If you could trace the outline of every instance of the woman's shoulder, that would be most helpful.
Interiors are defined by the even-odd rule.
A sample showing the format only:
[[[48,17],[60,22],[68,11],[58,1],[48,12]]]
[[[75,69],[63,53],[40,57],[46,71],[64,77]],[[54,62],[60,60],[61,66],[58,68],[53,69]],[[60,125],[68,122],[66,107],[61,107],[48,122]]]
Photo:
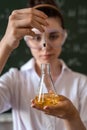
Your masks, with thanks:
[[[87,75],[77,71],[75,71],[68,66],[66,65],[64,61],[62,61],[62,65],[63,67],[62,72],[63,70],[64,74],[70,78],[75,79],[82,80],[84,80],[82,81],[87,80]]]
[[[16,75],[19,75],[20,71],[18,68],[12,67],[6,72],[4,73],[0,76],[0,79],[10,79],[11,77],[11,79],[18,76]]]

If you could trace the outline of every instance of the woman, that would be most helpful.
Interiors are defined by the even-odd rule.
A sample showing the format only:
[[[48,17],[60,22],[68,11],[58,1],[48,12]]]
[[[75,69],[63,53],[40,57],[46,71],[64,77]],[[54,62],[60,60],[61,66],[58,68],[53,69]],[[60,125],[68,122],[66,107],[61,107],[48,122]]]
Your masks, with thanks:
[[[33,58],[29,60],[26,64],[22,66],[20,70],[16,68],[12,68],[5,74],[0,77],[0,112],[4,112],[10,108],[12,108],[13,122],[14,130],[71,130],[87,130],[87,116],[85,116],[87,109],[87,91],[86,93],[87,87],[87,79],[84,75],[74,72],[67,67],[63,61],[59,59],[62,50],[62,46],[66,38],[67,34],[66,29],[65,31],[64,25],[63,18],[55,1],[51,0],[30,0],[28,6],[29,8],[17,10],[13,11],[9,18],[9,20],[6,32],[2,39],[0,43],[0,72],[1,72],[6,62],[12,51],[18,47],[21,39],[24,37],[27,44],[31,51]],[[34,98],[37,92],[39,80],[41,75],[40,70],[41,63],[50,63],[52,77],[54,82],[57,94],[61,94],[63,98],[63,101],[61,101],[56,105],[54,107],[50,107],[46,106],[42,109],[38,108],[36,104],[32,100],[32,106],[30,100]],[[34,110],[31,106],[35,108]]]

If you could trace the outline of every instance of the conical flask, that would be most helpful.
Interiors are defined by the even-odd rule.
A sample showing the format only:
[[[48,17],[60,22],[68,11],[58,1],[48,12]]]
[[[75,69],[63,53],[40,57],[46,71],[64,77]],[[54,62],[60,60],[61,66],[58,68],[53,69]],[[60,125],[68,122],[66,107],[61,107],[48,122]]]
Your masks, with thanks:
[[[56,105],[58,103],[59,99],[58,94],[57,96],[53,81],[51,76],[50,69],[50,64],[48,63],[46,64],[41,64],[41,77],[39,85],[39,90],[38,94],[35,98],[34,100],[35,104],[41,108],[43,108],[45,106],[49,106]]]

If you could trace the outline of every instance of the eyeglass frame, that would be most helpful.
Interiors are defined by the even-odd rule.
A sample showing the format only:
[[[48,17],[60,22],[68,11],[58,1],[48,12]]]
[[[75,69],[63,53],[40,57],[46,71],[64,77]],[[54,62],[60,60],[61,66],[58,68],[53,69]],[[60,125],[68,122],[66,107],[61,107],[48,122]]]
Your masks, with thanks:
[[[53,29],[55,30],[48,30],[47,32],[47,30],[43,33],[39,32],[40,31],[36,29],[38,33],[35,32],[35,28],[34,28],[31,30],[35,33],[37,34],[35,35],[39,34],[43,34],[43,43],[38,47],[34,47],[30,45],[29,46],[29,41],[28,43],[29,39],[33,39],[35,37],[28,35],[24,36],[24,39],[28,46],[33,49],[40,49],[47,46],[44,46],[44,43],[47,44],[48,44],[47,37],[46,39],[46,34],[45,33],[49,33],[49,34],[53,32],[57,32],[62,34],[63,36],[63,38],[61,44],[57,46],[55,46],[51,44],[49,45],[54,48],[62,47],[67,37],[67,33],[66,30],[60,29],[62,30],[55,29],[57,30]]]

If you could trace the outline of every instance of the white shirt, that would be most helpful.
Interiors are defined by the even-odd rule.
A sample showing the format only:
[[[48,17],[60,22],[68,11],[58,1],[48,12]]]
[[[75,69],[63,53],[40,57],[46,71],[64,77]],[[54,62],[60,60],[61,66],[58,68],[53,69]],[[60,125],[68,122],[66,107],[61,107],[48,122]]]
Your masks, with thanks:
[[[40,78],[35,71],[34,66],[34,64],[35,62],[33,58],[23,66],[22,67],[20,71],[17,69],[13,68],[9,70],[10,71],[4,74],[4,75],[0,77],[0,111],[1,113],[9,109],[10,108],[12,108],[13,124],[14,130],[66,130],[65,126],[64,128],[63,120],[52,116],[46,115],[42,112],[33,108],[31,108],[31,99],[33,99],[37,93],[38,83],[39,85]],[[62,66],[62,71],[55,83],[55,87],[58,94],[61,94],[69,98],[73,103],[78,110],[80,114],[81,118],[87,129],[87,77],[81,74],[74,72],[67,67],[63,61],[61,61],[63,68]]]

